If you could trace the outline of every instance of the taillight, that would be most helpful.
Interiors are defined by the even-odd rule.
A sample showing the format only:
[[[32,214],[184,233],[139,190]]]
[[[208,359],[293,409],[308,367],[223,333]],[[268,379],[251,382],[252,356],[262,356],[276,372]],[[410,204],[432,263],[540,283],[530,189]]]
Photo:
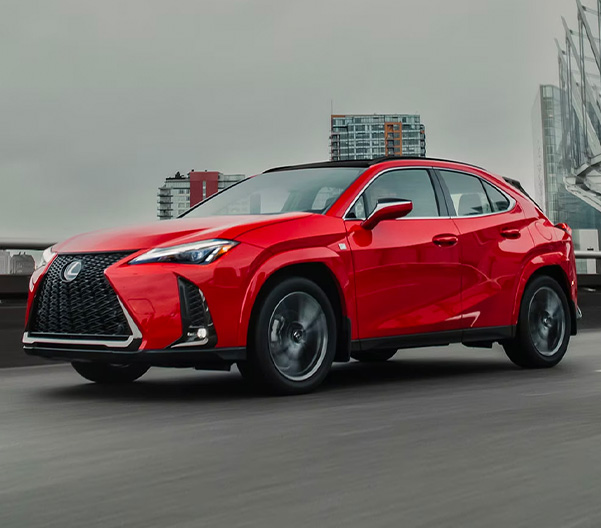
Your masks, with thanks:
[[[555,223],[555,227],[560,229],[567,233],[567,234],[571,236],[572,234],[572,230],[569,226],[568,224],[561,222],[556,224]]]

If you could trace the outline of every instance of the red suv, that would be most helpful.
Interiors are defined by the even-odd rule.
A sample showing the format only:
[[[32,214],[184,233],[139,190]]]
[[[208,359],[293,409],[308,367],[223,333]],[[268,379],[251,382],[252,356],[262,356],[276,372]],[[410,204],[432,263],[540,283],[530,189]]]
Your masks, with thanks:
[[[206,200],[174,220],[77,236],[47,250],[31,281],[24,345],[28,354],[70,361],[77,372],[91,381],[110,383],[135,381],[151,366],[229,369],[234,362],[246,379],[281,394],[311,391],[323,381],[334,361],[385,361],[400,348],[458,343],[489,348],[495,341],[502,344],[512,362],[527,368],[553,367],[563,358],[579,317],[573,244],[568,226],[554,226],[514,182],[497,177],[477,167],[457,162],[419,158],[387,158],[376,160],[331,162],[276,168],[246,180]]]

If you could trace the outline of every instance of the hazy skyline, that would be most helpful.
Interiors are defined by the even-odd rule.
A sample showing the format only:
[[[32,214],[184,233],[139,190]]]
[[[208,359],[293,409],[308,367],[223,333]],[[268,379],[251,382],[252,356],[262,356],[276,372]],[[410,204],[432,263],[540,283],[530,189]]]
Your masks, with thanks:
[[[0,134],[0,237],[61,238],[83,231],[156,219],[156,191],[166,176],[193,169],[252,174],[276,165],[327,160],[331,100],[336,113],[419,113],[427,130],[427,155],[465,160],[519,180],[532,189],[533,165],[531,113],[538,84],[558,83],[555,37],[563,42],[562,15],[571,23],[576,13],[575,0],[433,0],[427,3],[406,1],[306,0],[302,3],[265,0],[106,1],[99,3],[64,0],[45,2],[0,0],[0,112],[3,124]]]

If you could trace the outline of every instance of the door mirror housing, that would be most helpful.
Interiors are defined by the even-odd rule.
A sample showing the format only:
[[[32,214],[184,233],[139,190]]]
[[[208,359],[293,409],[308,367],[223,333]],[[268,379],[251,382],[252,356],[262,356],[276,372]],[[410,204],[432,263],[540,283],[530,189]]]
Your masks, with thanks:
[[[409,214],[413,209],[413,203],[408,200],[383,201],[379,200],[373,212],[361,223],[361,227],[367,230],[371,230],[379,223],[384,220],[399,219]]]

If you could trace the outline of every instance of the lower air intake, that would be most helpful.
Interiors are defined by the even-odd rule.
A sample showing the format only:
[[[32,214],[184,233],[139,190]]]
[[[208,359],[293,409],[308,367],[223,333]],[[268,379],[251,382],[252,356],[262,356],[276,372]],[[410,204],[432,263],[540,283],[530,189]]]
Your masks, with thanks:
[[[183,331],[182,336],[173,346],[175,347],[192,346],[212,347],[216,345],[217,339],[213,323],[204,295],[198,287],[190,281],[180,277],[178,281],[182,327]]]

